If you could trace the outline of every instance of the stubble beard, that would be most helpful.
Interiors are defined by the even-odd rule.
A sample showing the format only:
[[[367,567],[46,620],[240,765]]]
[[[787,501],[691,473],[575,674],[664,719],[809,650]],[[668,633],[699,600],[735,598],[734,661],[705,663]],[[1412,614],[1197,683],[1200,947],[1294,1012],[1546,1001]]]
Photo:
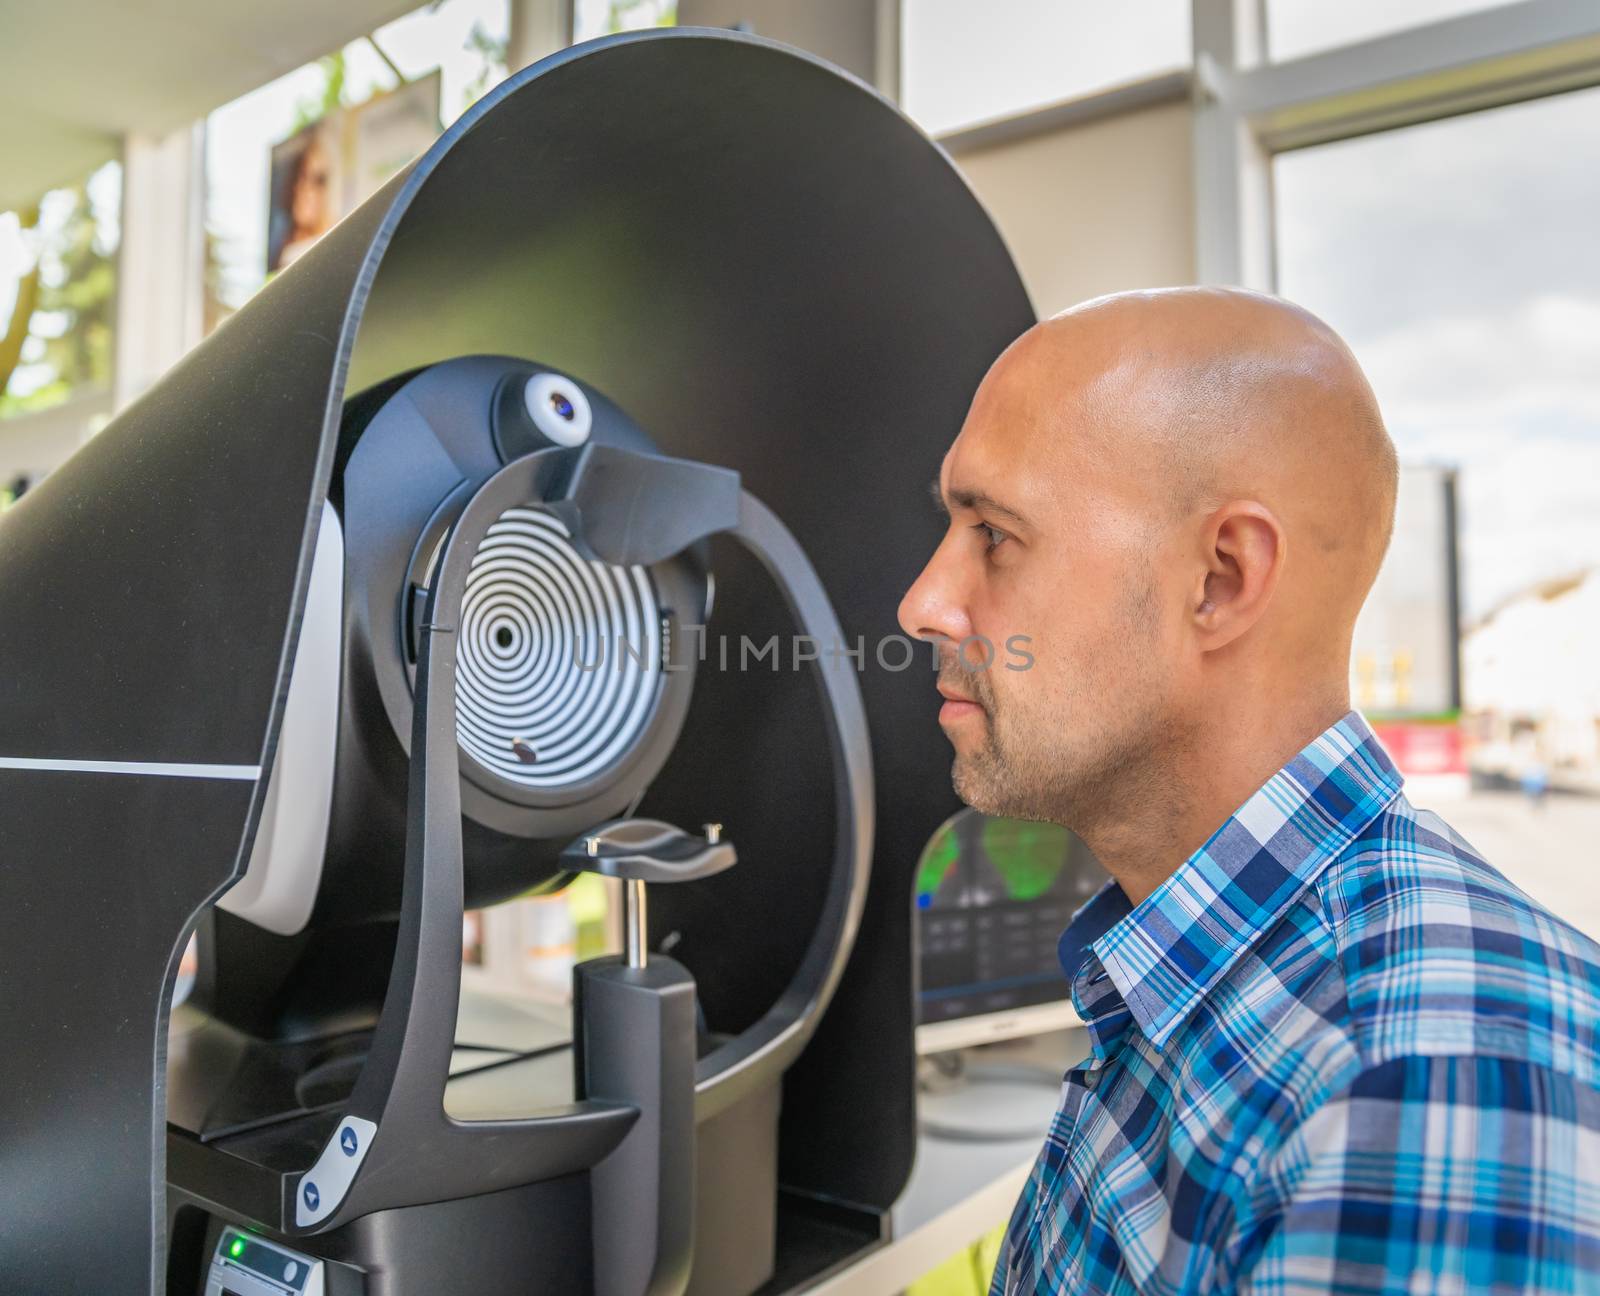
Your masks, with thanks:
[[[985,709],[983,741],[956,754],[952,767],[953,787],[961,800],[985,815],[1056,823],[1082,836],[1121,814],[1130,801],[1162,794],[1166,747],[1183,741],[1162,697],[1162,682],[1149,666],[1115,680],[1084,679],[1065,697],[1040,698],[1022,691],[998,706],[988,678],[953,668],[947,677],[952,683],[959,679]],[[1121,643],[1143,647],[1151,637],[1148,596],[1132,606]],[[1134,662],[1150,662],[1150,655],[1135,648]]]
[[[1081,833],[1132,780],[1146,753],[1145,744],[1132,734],[1071,734],[1061,716],[1032,717],[1028,723],[1009,725],[991,709],[986,715],[986,732],[982,744],[957,754],[952,765],[953,786],[961,800],[985,815],[1054,823]]]

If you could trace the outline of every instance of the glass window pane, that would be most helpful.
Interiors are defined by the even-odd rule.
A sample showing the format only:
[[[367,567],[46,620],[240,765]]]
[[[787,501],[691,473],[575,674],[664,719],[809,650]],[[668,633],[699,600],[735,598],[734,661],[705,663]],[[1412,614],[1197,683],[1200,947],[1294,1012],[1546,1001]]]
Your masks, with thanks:
[[[266,281],[270,252],[283,253],[284,236],[271,225],[290,206],[272,183],[295,161],[279,146],[336,110],[370,103],[400,86],[395,67],[405,76],[410,98],[390,100],[391,111],[347,121],[324,142],[333,159],[341,196],[331,215],[336,220],[380,183],[385,174],[403,165],[488,88],[505,76],[509,0],[442,0],[396,20],[314,64],[304,66],[212,112],[206,121],[207,330],[238,307]],[[424,99],[431,126],[414,124]]]
[[[28,211],[0,212],[0,419],[46,410],[79,394],[109,389],[115,316],[116,254],[120,238],[121,165],[111,161],[77,184],[49,191]],[[9,490],[7,482],[0,482],[0,492]]]
[[[1283,155],[1275,166],[1280,291],[1324,316],[1351,344],[1371,379],[1407,470],[1394,548],[1358,632],[1353,688],[1358,701],[1379,712],[1427,708],[1420,696],[1396,696],[1396,679],[1419,686],[1428,666],[1427,628],[1440,625],[1438,565],[1449,532],[1436,469],[1454,469],[1457,482],[1463,725],[1475,791],[1469,802],[1440,809],[1520,885],[1591,931],[1600,932],[1600,892],[1587,877],[1576,890],[1592,898],[1581,914],[1573,910],[1575,880],[1558,873],[1586,856],[1600,827],[1600,611],[1600,245],[1594,226],[1600,206],[1600,91],[1585,91]],[[1555,794],[1540,820],[1517,819],[1518,806],[1543,805],[1546,784]],[[1536,856],[1552,874],[1512,872]]]
[[[1475,11],[1496,7],[1507,0],[1343,0],[1336,4],[1309,2],[1305,0],[1267,0],[1267,33],[1269,53],[1272,60],[1286,60]]]
[[[1165,71],[1187,67],[1191,60],[1190,11],[1188,0],[1145,0],[1137,5],[1109,5],[1088,0],[903,0],[902,95],[904,109],[926,130],[937,133],[1017,113]]]
[[[574,41],[579,42],[618,32],[638,30],[651,27],[676,25],[677,0],[574,0]]]

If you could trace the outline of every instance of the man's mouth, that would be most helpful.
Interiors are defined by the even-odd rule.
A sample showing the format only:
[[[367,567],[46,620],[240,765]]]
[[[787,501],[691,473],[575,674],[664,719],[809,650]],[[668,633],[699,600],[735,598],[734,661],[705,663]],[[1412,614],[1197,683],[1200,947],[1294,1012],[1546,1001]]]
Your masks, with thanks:
[[[938,691],[944,701],[939,714],[939,720],[942,727],[985,714],[983,706],[970,697],[942,683],[938,687]]]

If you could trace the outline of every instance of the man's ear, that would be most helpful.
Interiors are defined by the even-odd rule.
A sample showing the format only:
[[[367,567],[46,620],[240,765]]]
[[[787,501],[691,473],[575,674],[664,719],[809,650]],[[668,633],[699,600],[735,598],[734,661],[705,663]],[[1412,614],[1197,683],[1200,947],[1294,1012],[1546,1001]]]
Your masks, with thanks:
[[[1205,567],[1191,621],[1200,636],[1202,651],[1216,651],[1240,637],[1260,618],[1270,602],[1283,567],[1287,542],[1282,526],[1272,512],[1258,502],[1243,500],[1226,503],[1206,518],[1201,539]]]

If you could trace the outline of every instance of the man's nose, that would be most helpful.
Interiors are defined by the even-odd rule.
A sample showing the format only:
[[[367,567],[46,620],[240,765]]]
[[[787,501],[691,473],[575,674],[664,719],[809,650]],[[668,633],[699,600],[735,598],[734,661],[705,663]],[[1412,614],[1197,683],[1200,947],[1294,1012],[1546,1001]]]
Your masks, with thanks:
[[[943,637],[959,642],[970,634],[970,619],[966,609],[964,592],[950,561],[945,546],[941,545],[903,597],[898,609],[898,620],[903,631],[910,637],[924,639]]]

